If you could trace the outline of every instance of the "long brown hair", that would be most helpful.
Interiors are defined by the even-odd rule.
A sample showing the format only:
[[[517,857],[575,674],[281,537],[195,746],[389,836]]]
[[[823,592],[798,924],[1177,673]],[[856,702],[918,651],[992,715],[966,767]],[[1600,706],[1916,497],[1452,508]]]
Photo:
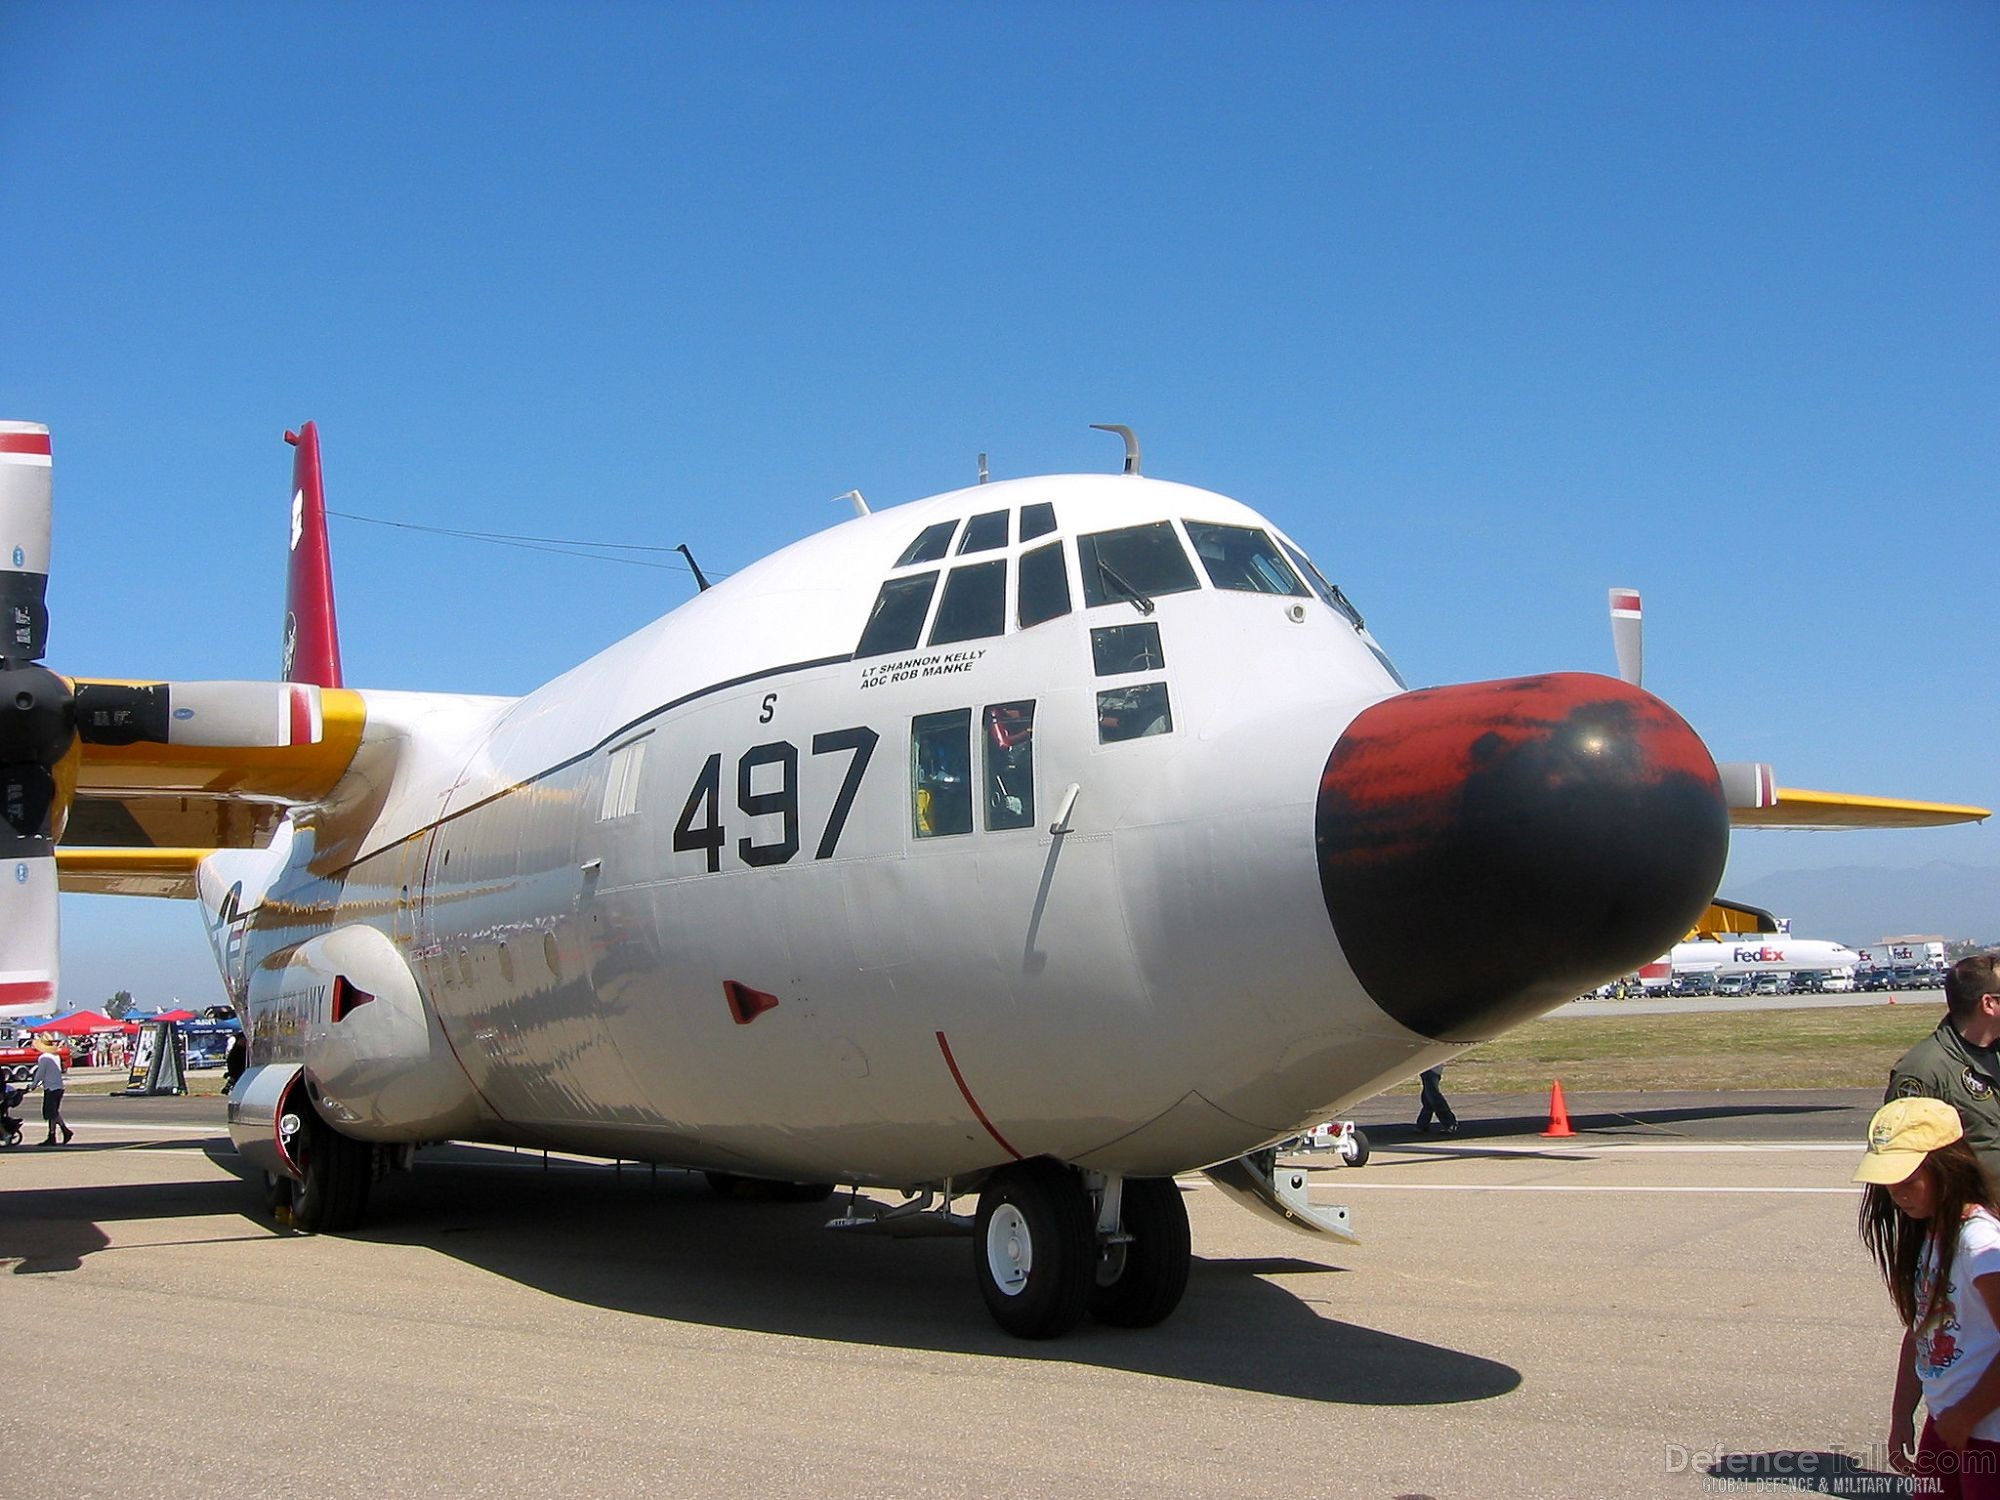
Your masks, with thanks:
[[[1898,1315],[1909,1329],[1921,1331],[1943,1312],[1937,1301],[1950,1279],[1962,1220],[1969,1207],[1980,1206],[2000,1217],[1993,1191],[1978,1158],[1964,1138],[1929,1152],[1925,1163],[1935,1174],[1938,1192],[1935,1210],[1928,1220],[1913,1219],[1894,1204],[1886,1187],[1876,1184],[1866,1185],[1859,1216],[1860,1234],[1883,1275]],[[1937,1273],[1932,1285],[1932,1305],[1917,1307],[1918,1274],[1926,1244],[1934,1233],[1939,1241]]]

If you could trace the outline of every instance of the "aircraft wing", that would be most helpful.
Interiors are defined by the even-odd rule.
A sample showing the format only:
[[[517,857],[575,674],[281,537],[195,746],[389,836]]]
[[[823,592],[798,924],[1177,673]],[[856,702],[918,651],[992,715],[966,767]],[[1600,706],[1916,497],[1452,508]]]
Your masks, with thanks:
[[[195,869],[202,859],[215,851],[207,847],[96,848],[65,845],[55,851],[61,891],[192,899],[196,896]]]
[[[1770,764],[1755,762],[1727,762],[1717,765],[1733,826],[1797,830],[1848,828],[1918,828],[1981,821],[1991,815],[1989,808],[1783,787],[1778,786]]]
[[[1919,828],[1980,821],[1992,815],[1988,808],[1783,787],[1776,787],[1770,805],[1730,808],[1732,826],[1802,830],[1844,828]]]

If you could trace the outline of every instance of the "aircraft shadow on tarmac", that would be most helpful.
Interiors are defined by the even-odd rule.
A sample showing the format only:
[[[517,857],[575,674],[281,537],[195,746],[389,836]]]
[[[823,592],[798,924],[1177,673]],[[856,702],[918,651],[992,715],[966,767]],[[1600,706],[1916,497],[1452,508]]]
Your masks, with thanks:
[[[548,1294],[637,1316],[809,1338],[1030,1360],[1055,1360],[1348,1406],[1449,1404],[1497,1397],[1518,1388],[1522,1375],[1507,1364],[1321,1315],[1315,1308],[1349,1283],[1340,1267],[1289,1256],[1232,1259],[1195,1257],[1187,1298],[1166,1324],[1146,1330],[1111,1329],[1087,1321],[1069,1336],[1047,1343],[1019,1342],[993,1327],[974,1287],[969,1242],[962,1238],[903,1241],[830,1233],[819,1227],[839,1206],[719,1200],[697,1175],[629,1165],[539,1170],[533,1155],[463,1147],[379,1184],[363,1240],[419,1246]],[[204,1151],[231,1179],[29,1191],[11,1196],[0,1256],[22,1256],[16,1274],[71,1269],[109,1244],[101,1223],[233,1214],[269,1233],[259,1190],[226,1143],[213,1140]],[[1364,1294],[1354,1289],[1354,1309],[1366,1312]]]
[[[243,1211],[246,1187],[242,1182],[205,1180],[89,1187],[9,1190],[0,1220],[0,1259],[18,1262],[9,1269],[13,1275],[60,1273],[79,1269],[85,1257],[109,1249],[110,1240],[100,1225],[135,1219],[165,1219],[227,1215]],[[148,1149],[129,1146],[99,1149]],[[179,1143],[164,1149],[186,1149]]]
[[[1583,1136],[1594,1132],[1618,1138],[1632,1138],[1646,1132],[1633,1130],[1633,1126],[1664,1130],[1692,1122],[1727,1119],[1778,1119],[1818,1115],[1841,1120],[1853,1114],[1855,1106],[1828,1104],[1739,1104],[1720,1102],[1714,1104],[1619,1111],[1568,1111],[1572,1128]],[[1366,1131],[1373,1144],[1464,1141],[1489,1137],[1534,1138],[1548,1122],[1545,1114],[1469,1118],[1461,1112],[1457,1134],[1425,1133],[1408,1123],[1366,1123]],[[1860,1112],[1864,1123],[1873,1108],[1872,1104]],[[1727,1139],[1721,1136],[1704,1135],[1702,1139]]]

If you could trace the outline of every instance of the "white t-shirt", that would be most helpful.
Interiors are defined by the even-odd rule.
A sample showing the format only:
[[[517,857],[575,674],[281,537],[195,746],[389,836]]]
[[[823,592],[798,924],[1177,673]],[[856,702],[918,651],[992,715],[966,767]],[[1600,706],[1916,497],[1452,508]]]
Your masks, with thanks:
[[[1925,1405],[1933,1416],[1961,1400],[2000,1354],[2000,1335],[1985,1301],[1972,1283],[1981,1276],[2000,1273],[2000,1222],[1984,1208],[1977,1208],[1963,1220],[1940,1316],[1916,1335],[1915,1367],[1924,1391]],[[1927,1308],[1936,1274],[1935,1243],[1919,1263],[1916,1305]],[[2000,1442],[2000,1412],[1994,1412],[1973,1428],[1972,1437]]]
[[[37,1060],[35,1067],[35,1084],[47,1093],[64,1089],[64,1075],[59,1057],[50,1052],[44,1052]]]

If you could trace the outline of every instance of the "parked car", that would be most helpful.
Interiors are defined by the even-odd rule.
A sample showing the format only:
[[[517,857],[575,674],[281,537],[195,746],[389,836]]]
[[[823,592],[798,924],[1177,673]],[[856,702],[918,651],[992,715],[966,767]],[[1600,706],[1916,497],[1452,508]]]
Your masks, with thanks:
[[[1720,996],[1743,996],[1750,992],[1751,977],[1746,974],[1724,975],[1717,979],[1714,993]]]

